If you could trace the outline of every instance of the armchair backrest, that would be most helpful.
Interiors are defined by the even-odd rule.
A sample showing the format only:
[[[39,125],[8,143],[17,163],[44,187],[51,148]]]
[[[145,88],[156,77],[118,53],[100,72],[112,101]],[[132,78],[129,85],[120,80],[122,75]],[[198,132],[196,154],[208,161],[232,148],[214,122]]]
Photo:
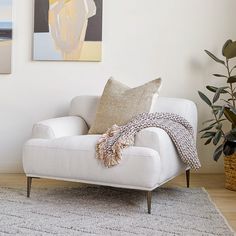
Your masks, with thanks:
[[[86,122],[90,128],[95,118],[97,107],[99,103],[100,97],[101,96],[96,96],[84,95],[82,96],[78,96],[74,98],[71,102],[70,111],[70,115],[75,116],[79,116],[83,118]]]
[[[196,135],[197,131],[197,109],[195,104],[191,101],[186,99],[178,98],[158,97],[157,100],[156,104],[154,106],[153,112],[166,112],[173,113],[179,115],[183,117],[189,121],[193,127]],[[71,103],[70,111],[70,115],[75,116],[79,116],[83,118],[86,122],[89,127],[90,127],[93,122],[95,118],[97,107],[99,103],[100,96],[78,96],[73,99]]]

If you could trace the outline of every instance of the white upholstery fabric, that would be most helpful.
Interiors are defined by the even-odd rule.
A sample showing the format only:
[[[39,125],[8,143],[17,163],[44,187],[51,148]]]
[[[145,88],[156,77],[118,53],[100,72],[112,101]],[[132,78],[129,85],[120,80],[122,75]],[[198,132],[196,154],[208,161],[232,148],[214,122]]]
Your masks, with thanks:
[[[43,121],[34,125],[32,137],[24,146],[23,153],[23,164],[24,170],[27,176],[52,178],[53,179],[59,179],[120,187],[147,190],[152,190],[178,175],[187,168],[178,157],[175,147],[166,132],[157,128],[152,128],[144,129],[136,135],[135,142],[135,146],[123,150],[123,161],[118,165],[108,169],[103,166],[95,157],[95,146],[99,136],[97,135],[86,135],[89,127],[93,122],[99,102],[99,96],[80,96],[73,99],[71,103],[70,116]],[[177,114],[187,119],[192,124],[196,135],[197,129],[197,112],[195,104],[189,100],[181,99],[159,97],[156,103],[153,107],[153,112],[169,112]]]
[[[98,135],[86,135],[84,136],[73,136],[64,138],[48,140],[44,139],[31,139],[25,144],[23,154],[23,164],[25,173],[30,176],[43,176],[67,179],[75,179],[88,182],[99,182],[110,186],[114,186],[118,185],[124,187],[129,187],[139,189],[153,189],[159,182],[161,164],[159,154],[155,151],[149,148],[133,147],[128,148],[123,151],[123,159],[120,164],[112,168],[105,168],[100,161],[95,158],[95,145],[99,137]]]
[[[83,117],[89,127],[89,129],[91,125],[95,119],[96,113],[97,108],[99,103],[99,96],[92,96],[86,95],[88,96],[79,96],[74,98],[71,103],[70,111],[70,115],[74,116],[78,116]]]
[[[67,116],[69,117],[64,117],[51,119],[43,121],[36,123],[33,127],[32,134],[32,138],[41,138],[46,139],[61,138],[59,137],[78,135],[87,134],[88,130],[88,128],[85,122],[82,118],[75,116]]]
[[[185,99],[179,98],[175,98],[159,97],[156,99],[156,104],[153,104],[152,107],[151,111],[154,112],[168,112],[177,114],[183,117],[189,121],[192,125],[195,131],[195,134],[197,134],[197,110],[196,106],[192,101]],[[73,99],[71,103],[70,114],[71,115],[83,117],[84,121],[85,120],[89,127],[90,127],[93,122],[95,118],[96,112],[97,107],[99,103],[99,96],[78,96]]]
[[[161,170],[160,181],[161,183],[170,178],[177,175],[182,171],[184,171],[187,167],[181,160],[178,156],[177,151],[173,143],[167,133],[163,130],[159,128],[155,128],[153,127],[151,128],[147,128],[141,131],[136,135],[135,140],[135,146],[144,147],[146,147],[154,150],[158,152],[160,156],[161,162]]]

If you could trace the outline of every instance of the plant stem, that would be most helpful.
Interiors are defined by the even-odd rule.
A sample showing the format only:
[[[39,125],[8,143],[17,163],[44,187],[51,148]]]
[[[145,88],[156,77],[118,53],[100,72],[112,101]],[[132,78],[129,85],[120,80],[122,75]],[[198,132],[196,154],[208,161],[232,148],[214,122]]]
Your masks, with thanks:
[[[231,82],[230,85],[231,94],[233,105],[235,108],[235,98],[233,94],[234,92],[233,91],[233,87]],[[229,68],[229,61],[230,60],[226,59],[226,66],[228,74],[228,79],[231,75],[231,72]]]

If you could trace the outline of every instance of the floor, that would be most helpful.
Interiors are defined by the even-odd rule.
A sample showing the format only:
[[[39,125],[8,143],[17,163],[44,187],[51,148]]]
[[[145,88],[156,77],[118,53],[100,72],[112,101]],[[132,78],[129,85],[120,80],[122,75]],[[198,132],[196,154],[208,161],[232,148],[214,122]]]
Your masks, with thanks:
[[[231,191],[224,189],[224,175],[218,174],[217,175],[213,174],[191,174],[191,182],[190,187],[205,187],[210,196],[225,217],[232,228],[236,231],[236,192]],[[0,174],[0,186],[17,187],[25,187],[26,182],[25,181],[25,176],[22,174]],[[44,187],[67,186],[78,186],[78,183],[73,183],[60,181],[33,179],[33,187]],[[184,175],[178,177],[166,184],[169,187],[173,186],[186,187],[185,177]]]

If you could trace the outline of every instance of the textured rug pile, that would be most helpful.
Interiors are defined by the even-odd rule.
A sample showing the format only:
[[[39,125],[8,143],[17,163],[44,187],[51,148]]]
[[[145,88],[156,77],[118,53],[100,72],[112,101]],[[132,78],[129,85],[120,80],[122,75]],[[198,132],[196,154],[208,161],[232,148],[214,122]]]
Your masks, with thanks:
[[[8,188],[0,188],[0,235],[109,235],[200,235],[220,235],[224,236],[233,235],[228,225],[208,197],[207,193],[201,189],[163,188],[158,189],[153,193],[152,214],[148,215],[147,210],[145,194],[141,191],[119,189],[104,187],[85,186],[76,188],[50,188],[46,189],[40,188],[33,188],[30,200],[26,198],[24,189]]]

